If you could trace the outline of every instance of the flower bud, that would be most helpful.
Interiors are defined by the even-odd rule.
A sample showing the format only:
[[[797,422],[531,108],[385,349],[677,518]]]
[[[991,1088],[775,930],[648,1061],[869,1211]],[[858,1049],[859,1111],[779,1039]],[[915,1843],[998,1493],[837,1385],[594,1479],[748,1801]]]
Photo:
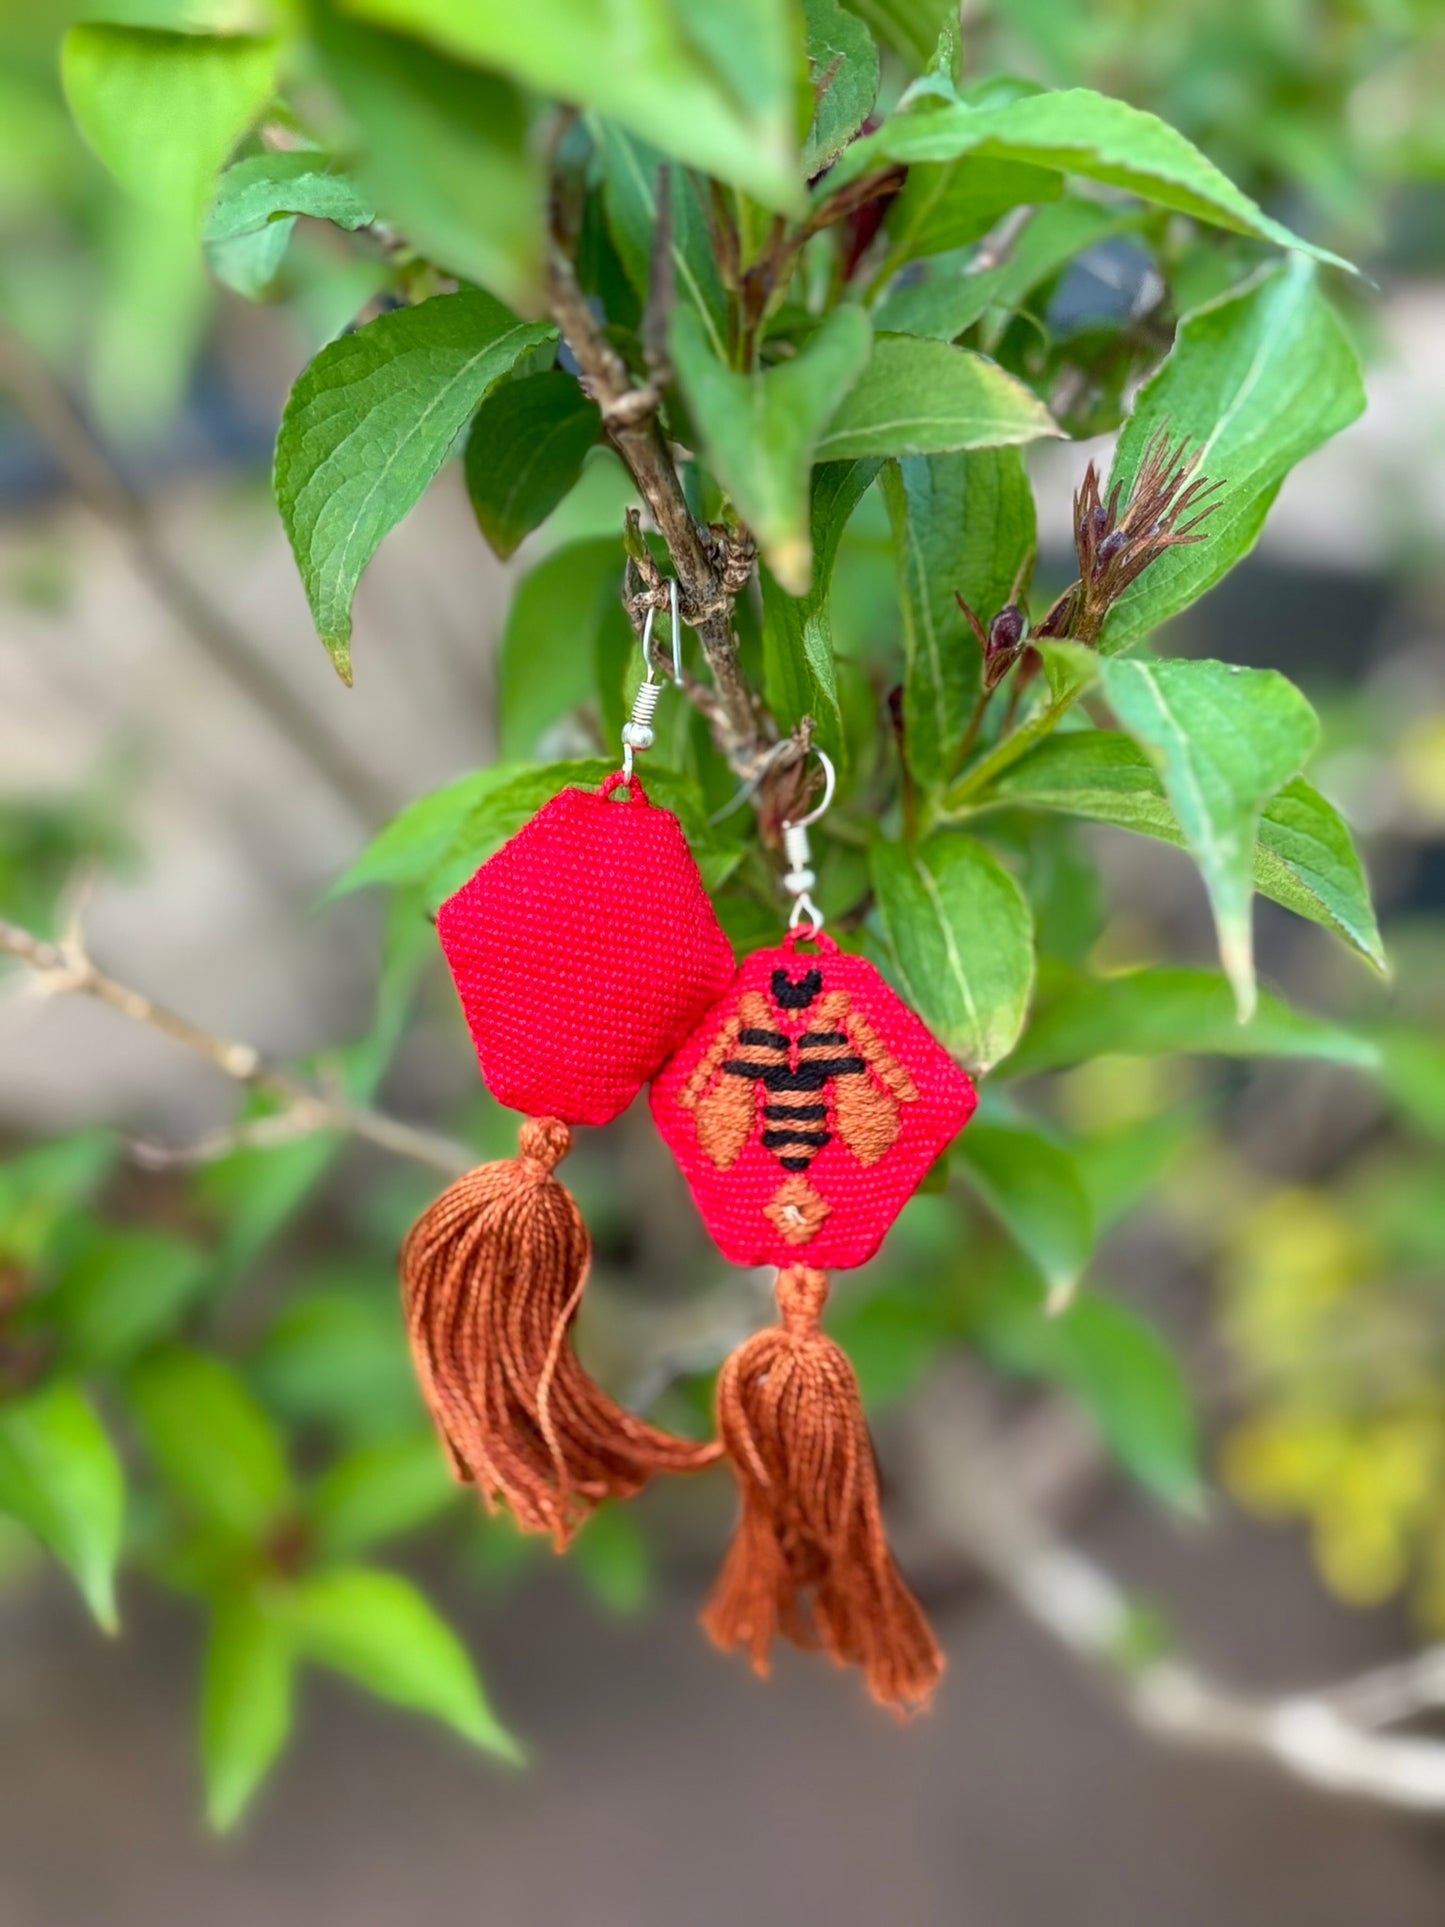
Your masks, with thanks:
[[[1019,607],[1009,604],[997,613],[989,625],[984,652],[984,686],[989,691],[997,687],[1017,658],[1027,630],[1027,618]]]

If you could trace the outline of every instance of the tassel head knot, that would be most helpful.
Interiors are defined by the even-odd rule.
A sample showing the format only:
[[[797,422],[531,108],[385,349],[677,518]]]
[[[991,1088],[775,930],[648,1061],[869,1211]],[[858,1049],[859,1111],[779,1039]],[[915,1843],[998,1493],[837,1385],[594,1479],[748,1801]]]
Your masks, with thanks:
[[[521,1126],[519,1134],[519,1156],[522,1162],[539,1166],[541,1174],[550,1173],[572,1148],[573,1135],[566,1123],[556,1117],[540,1116],[526,1119]]]
[[[791,1266],[780,1271],[776,1283],[776,1297],[785,1331],[795,1339],[804,1339],[818,1332],[820,1318],[829,1294],[828,1274],[806,1266]]]

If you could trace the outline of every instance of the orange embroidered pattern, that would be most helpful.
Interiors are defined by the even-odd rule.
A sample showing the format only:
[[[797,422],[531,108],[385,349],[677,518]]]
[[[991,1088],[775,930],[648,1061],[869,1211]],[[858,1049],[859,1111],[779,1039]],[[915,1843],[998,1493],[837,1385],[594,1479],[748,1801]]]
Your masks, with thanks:
[[[969,1080],[866,958],[841,951],[822,934],[804,931],[745,959],[732,986],[660,1073],[652,1089],[653,1115],[688,1179],[699,1208],[725,1255],[739,1264],[806,1262],[824,1268],[865,1263],[925,1172],[972,1111],[975,1099]]]
[[[822,991],[822,974],[814,969],[795,979],[782,969],[773,973],[770,996],[749,990],[722,1025],[678,1097],[682,1108],[695,1112],[699,1144],[719,1170],[731,1169],[759,1127],[762,1145],[790,1175],[766,1207],[766,1214],[789,1243],[804,1244],[817,1232],[831,1207],[803,1175],[836,1135],[864,1168],[878,1163],[898,1140],[901,1104],[917,1103],[918,1092],[907,1070],[897,1062],[845,990]]]

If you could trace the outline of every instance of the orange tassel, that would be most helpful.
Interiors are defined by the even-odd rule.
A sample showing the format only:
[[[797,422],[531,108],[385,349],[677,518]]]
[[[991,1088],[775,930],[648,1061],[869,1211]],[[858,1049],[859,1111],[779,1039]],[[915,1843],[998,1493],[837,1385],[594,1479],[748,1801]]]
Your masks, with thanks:
[[[906,1716],[926,1706],[945,1663],[921,1608],[899,1573],[884,1536],[873,1450],[853,1369],[845,1354],[818,1326],[828,1292],[827,1274],[796,1265],[779,1272],[776,1290],[783,1323],[752,1336],[723,1366],[717,1393],[719,1430],[742,1491],[742,1519],[702,1622],[715,1644],[725,1651],[746,1648],[756,1673],[767,1676],[771,1641],[780,1634],[806,1649],[821,1645],[838,1664],[860,1664],[874,1699]]]
[[[459,1178],[417,1221],[402,1247],[401,1272],[408,1331],[423,1394],[459,1480],[476,1483],[490,1511],[505,1499],[523,1529],[551,1533],[560,1551],[602,1499],[633,1496],[654,1473],[692,1471],[716,1462],[722,1447],[680,1440],[639,1420],[609,1399],[582,1369],[568,1340],[592,1258],[590,1237],[573,1199],[551,1173],[573,1142],[568,1126],[553,1117],[524,1121],[518,1158],[480,1167]]]

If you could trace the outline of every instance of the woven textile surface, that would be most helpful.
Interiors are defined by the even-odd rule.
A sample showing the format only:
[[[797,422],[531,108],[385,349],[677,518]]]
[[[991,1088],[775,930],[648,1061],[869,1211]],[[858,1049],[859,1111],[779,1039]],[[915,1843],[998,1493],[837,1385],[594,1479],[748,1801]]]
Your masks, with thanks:
[[[840,952],[828,938],[794,936],[781,946],[749,955],[729,988],[657,1078],[651,1096],[654,1119],[687,1178],[708,1229],[726,1257],[737,1264],[847,1268],[869,1259],[930,1165],[969,1119],[977,1101],[972,1082],[866,959]],[[799,941],[813,941],[817,954],[799,952]]]
[[[640,783],[613,777],[597,793],[567,788],[545,805],[438,913],[439,933],[471,1033],[484,1080],[500,1103],[530,1115],[547,1114],[571,1124],[604,1125],[622,1111],[733,977],[736,963],[675,816],[647,801]]]

